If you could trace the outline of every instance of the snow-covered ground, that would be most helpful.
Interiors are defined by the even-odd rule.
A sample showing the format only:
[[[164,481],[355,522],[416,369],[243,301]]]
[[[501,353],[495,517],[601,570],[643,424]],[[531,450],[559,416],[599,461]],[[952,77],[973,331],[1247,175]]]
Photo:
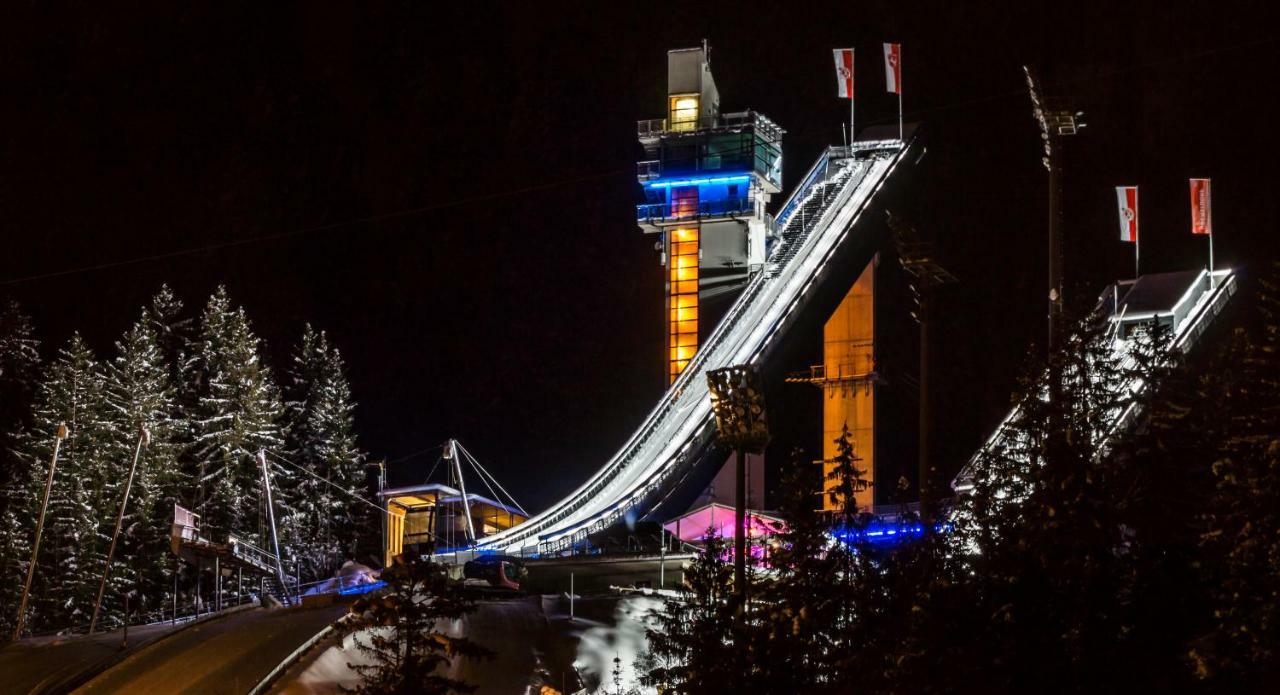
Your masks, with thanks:
[[[575,599],[574,620],[569,619],[568,597],[562,594],[483,602],[473,614],[442,627],[450,634],[466,636],[497,653],[492,660],[454,662],[448,675],[477,686],[480,693],[517,693],[538,695],[546,685],[560,692],[596,691],[603,686],[612,690],[613,658],[622,660],[622,684],[627,688],[639,688],[639,674],[636,667],[648,644],[644,634],[649,616],[661,606],[661,597],[638,595],[610,595]],[[359,634],[325,642],[275,686],[274,692],[298,695],[335,695],[356,686],[359,681],[350,664],[365,663],[366,657],[353,645]]]

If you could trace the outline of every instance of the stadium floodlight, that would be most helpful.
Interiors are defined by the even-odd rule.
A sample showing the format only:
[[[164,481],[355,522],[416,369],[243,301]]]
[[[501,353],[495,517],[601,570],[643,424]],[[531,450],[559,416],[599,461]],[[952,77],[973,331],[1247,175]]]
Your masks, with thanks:
[[[735,500],[734,587],[740,611],[746,607],[746,536],[745,453],[749,451],[755,453],[762,452],[769,441],[769,435],[763,394],[756,372],[750,366],[740,365],[708,371],[707,378],[713,413],[716,419],[718,435],[722,442],[735,450],[736,485]]]

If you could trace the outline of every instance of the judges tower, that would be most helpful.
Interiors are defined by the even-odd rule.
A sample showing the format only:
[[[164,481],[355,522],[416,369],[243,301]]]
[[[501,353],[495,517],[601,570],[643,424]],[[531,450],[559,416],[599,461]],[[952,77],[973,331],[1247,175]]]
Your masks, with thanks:
[[[766,212],[767,203],[781,188],[781,138],[785,131],[766,117],[753,111],[722,112],[705,42],[702,47],[669,51],[666,118],[638,121],[638,138],[645,150],[645,160],[638,162],[638,179],[644,188],[645,202],[637,207],[637,220],[643,232],[656,235],[666,275],[667,369],[668,383],[674,382],[696,353],[702,338],[715,326],[705,319],[707,301],[732,294],[765,263],[767,237],[772,233],[772,219]]]

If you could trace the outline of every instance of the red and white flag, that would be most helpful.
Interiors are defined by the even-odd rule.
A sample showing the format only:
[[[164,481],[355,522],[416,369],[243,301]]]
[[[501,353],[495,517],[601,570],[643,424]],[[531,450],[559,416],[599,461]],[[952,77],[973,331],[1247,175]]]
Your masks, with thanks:
[[[854,48],[833,49],[838,87],[838,98],[854,99]]]
[[[1138,186],[1121,186],[1116,188],[1119,211],[1120,237],[1122,241],[1133,242],[1138,242]]]
[[[887,92],[898,94],[902,94],[901,69],[901,48],[899,43],[883,43]]]
[[[1192,178],[1190,182],[1192,235],[1212,235],[1212,228],[1210,179],[1198,179]]]

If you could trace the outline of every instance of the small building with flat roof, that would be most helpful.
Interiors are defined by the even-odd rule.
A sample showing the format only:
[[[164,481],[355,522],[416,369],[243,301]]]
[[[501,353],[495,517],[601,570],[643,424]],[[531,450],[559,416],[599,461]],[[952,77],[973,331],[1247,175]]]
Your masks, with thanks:
[[[380,490],[378,494],[379,503],[387,510],[384,527],[384,562],[388,567],[396,555],[423,557],[453,549],[470,547],[475,540],[510,528],[525,521],[528,517],[520,510],[482,495],[471,493],[465,494],[453,487],[438,482]]]

